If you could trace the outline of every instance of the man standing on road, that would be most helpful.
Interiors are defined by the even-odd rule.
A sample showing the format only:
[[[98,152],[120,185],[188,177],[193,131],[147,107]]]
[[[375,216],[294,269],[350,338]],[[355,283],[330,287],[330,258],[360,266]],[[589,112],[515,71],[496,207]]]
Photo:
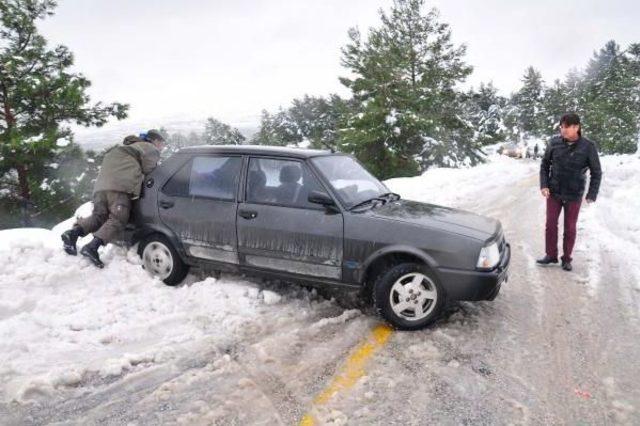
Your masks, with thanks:
[[[125,138],[122,145],[115,146],[106,152],[94,187],[92,215],[86,218],[79,218],[72,228],[61,235],[64,250],[69,254],[77,255],[76,241],[80,237],[94,232],[94,239],[83,247],[80,252],[99,268],[105,267],[98,255],[98,248],[121,237],[129,219],[132,201],[140,196],[142,182],[145,176],[155,169],[160,157],[160,152],[164,146],[164,137],[156,130],[150,130],[138,137],[132,135]]]
[[[576,114],[570,113],[562,116],[560,120],[560,129],[561,135],[553,138],[548,144],[541,162],[540,175],[540,186],[542,195],[546,198],[546,226],[545,237],[546,255],[536,261],[540,265],[546,265],[558,263],[558,221],[561,210],[564,209],[564,224],[562,269],[566,271],[572,271],[572,252],[576,238],[576,225],[586,183],[586,169],[590,170],[590,178],[589,187],[586,197],[586,203],[594,203],[598,193],[602,175],[598,153],[595,144],[581,135],[580,117]]]

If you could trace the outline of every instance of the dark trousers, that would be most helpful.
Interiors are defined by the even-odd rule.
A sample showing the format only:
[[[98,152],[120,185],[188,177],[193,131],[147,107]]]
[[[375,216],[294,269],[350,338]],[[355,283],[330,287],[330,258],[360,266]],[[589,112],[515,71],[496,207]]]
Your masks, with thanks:
[[[85,235],[89,233],[94,233],[94,236],[101,239],[105,244],[111,242],[123,239],[123,233],[128,222],[131,206],[131,202],[129,194],[115,191],[99,191],[94,194],[93,201],[93,210],[92,215],[86,218],[78,218],[77,223],[82,229]]]
[[[546,253],[549,257],[558,258],[558,221],[561,210],[564,210],[564,222],[563,253],[562,260],[568,262],[572,261],[571,255],[575,244],[577,229],[577,222],[582,200],[572,201],[563,201],[551,196],[547,198],[546,211],[546,230],[545,234],[546,246]]]

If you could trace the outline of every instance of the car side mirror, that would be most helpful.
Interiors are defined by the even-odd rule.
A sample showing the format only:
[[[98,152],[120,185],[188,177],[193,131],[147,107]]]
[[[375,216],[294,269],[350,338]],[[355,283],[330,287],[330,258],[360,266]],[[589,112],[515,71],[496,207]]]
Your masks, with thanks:
[[[322,205],[326,207],[337,207],[334,201],[329,194],[321,191],[311,191],[308,197],[308,201],[311,203],[318,204]]]

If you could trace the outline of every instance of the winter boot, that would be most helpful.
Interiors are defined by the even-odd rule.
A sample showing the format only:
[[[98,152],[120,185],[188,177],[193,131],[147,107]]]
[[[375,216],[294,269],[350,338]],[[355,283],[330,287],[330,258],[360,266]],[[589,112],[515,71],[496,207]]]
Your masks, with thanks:
[[[546,266],[553,263],[553,264],[557,264],[558,263],[558,259],[556,258],[551,258],[550,256],[546,255],[542,258],[537,260],[536,263],[539,265]]]
[[[572,266],[571,262],[567,261],[562,261],[562,269],[566,271],[572,271]]]
[[[63,243],[63,248],[66,253],[70,255],[77,255],[77,250],[76,243],[78,238],[85,235],[81,227],[75,224],[71,229],[64,232],[61,236]]]
[[[99,238],[95,237],[90,243],[89,243],[82,247],[80,253],[84,256],[88,258],[96,267],[100,268],[104,268],[104,263],[100,260],[98,252],[98,248],[105,243]]]

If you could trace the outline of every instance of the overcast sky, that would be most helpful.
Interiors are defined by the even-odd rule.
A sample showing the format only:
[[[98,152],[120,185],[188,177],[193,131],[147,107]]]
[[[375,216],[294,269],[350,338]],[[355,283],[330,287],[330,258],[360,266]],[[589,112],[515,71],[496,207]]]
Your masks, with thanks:
[[[198,119],[211,116],[236,124],[256,121],[262,109],[274,110],[305,94],[326,95],[332,92],[347,94],[337,77],[346,73],[340,66],[340,49],[347,41],[347,30],[356,25],[363,31],[379,24],[378,8],[388,9],[392,2],[387,0],[291,0],[287,1],[229,0],[60,0],[56,14],[39,25],[52,44],[65,44],[75,53],[76,67],[94,83],[90,93],[95,100],[127,102],[131,104],[130,120],[150,122],[177,119]],[[525,67],[532,65],[541,70],[546,81],[562,78],[571,67],[583,68],[594,51],[612,38],[624,47],[633,42],[640,42],[640,3],[636,0],[484,0],[443,0],[426,3],[439,9],[441,20],[451,25],[454,42],[467,44],[467,62],[475,67],[468,84],[492,81],[506,95],[517,87]]]

